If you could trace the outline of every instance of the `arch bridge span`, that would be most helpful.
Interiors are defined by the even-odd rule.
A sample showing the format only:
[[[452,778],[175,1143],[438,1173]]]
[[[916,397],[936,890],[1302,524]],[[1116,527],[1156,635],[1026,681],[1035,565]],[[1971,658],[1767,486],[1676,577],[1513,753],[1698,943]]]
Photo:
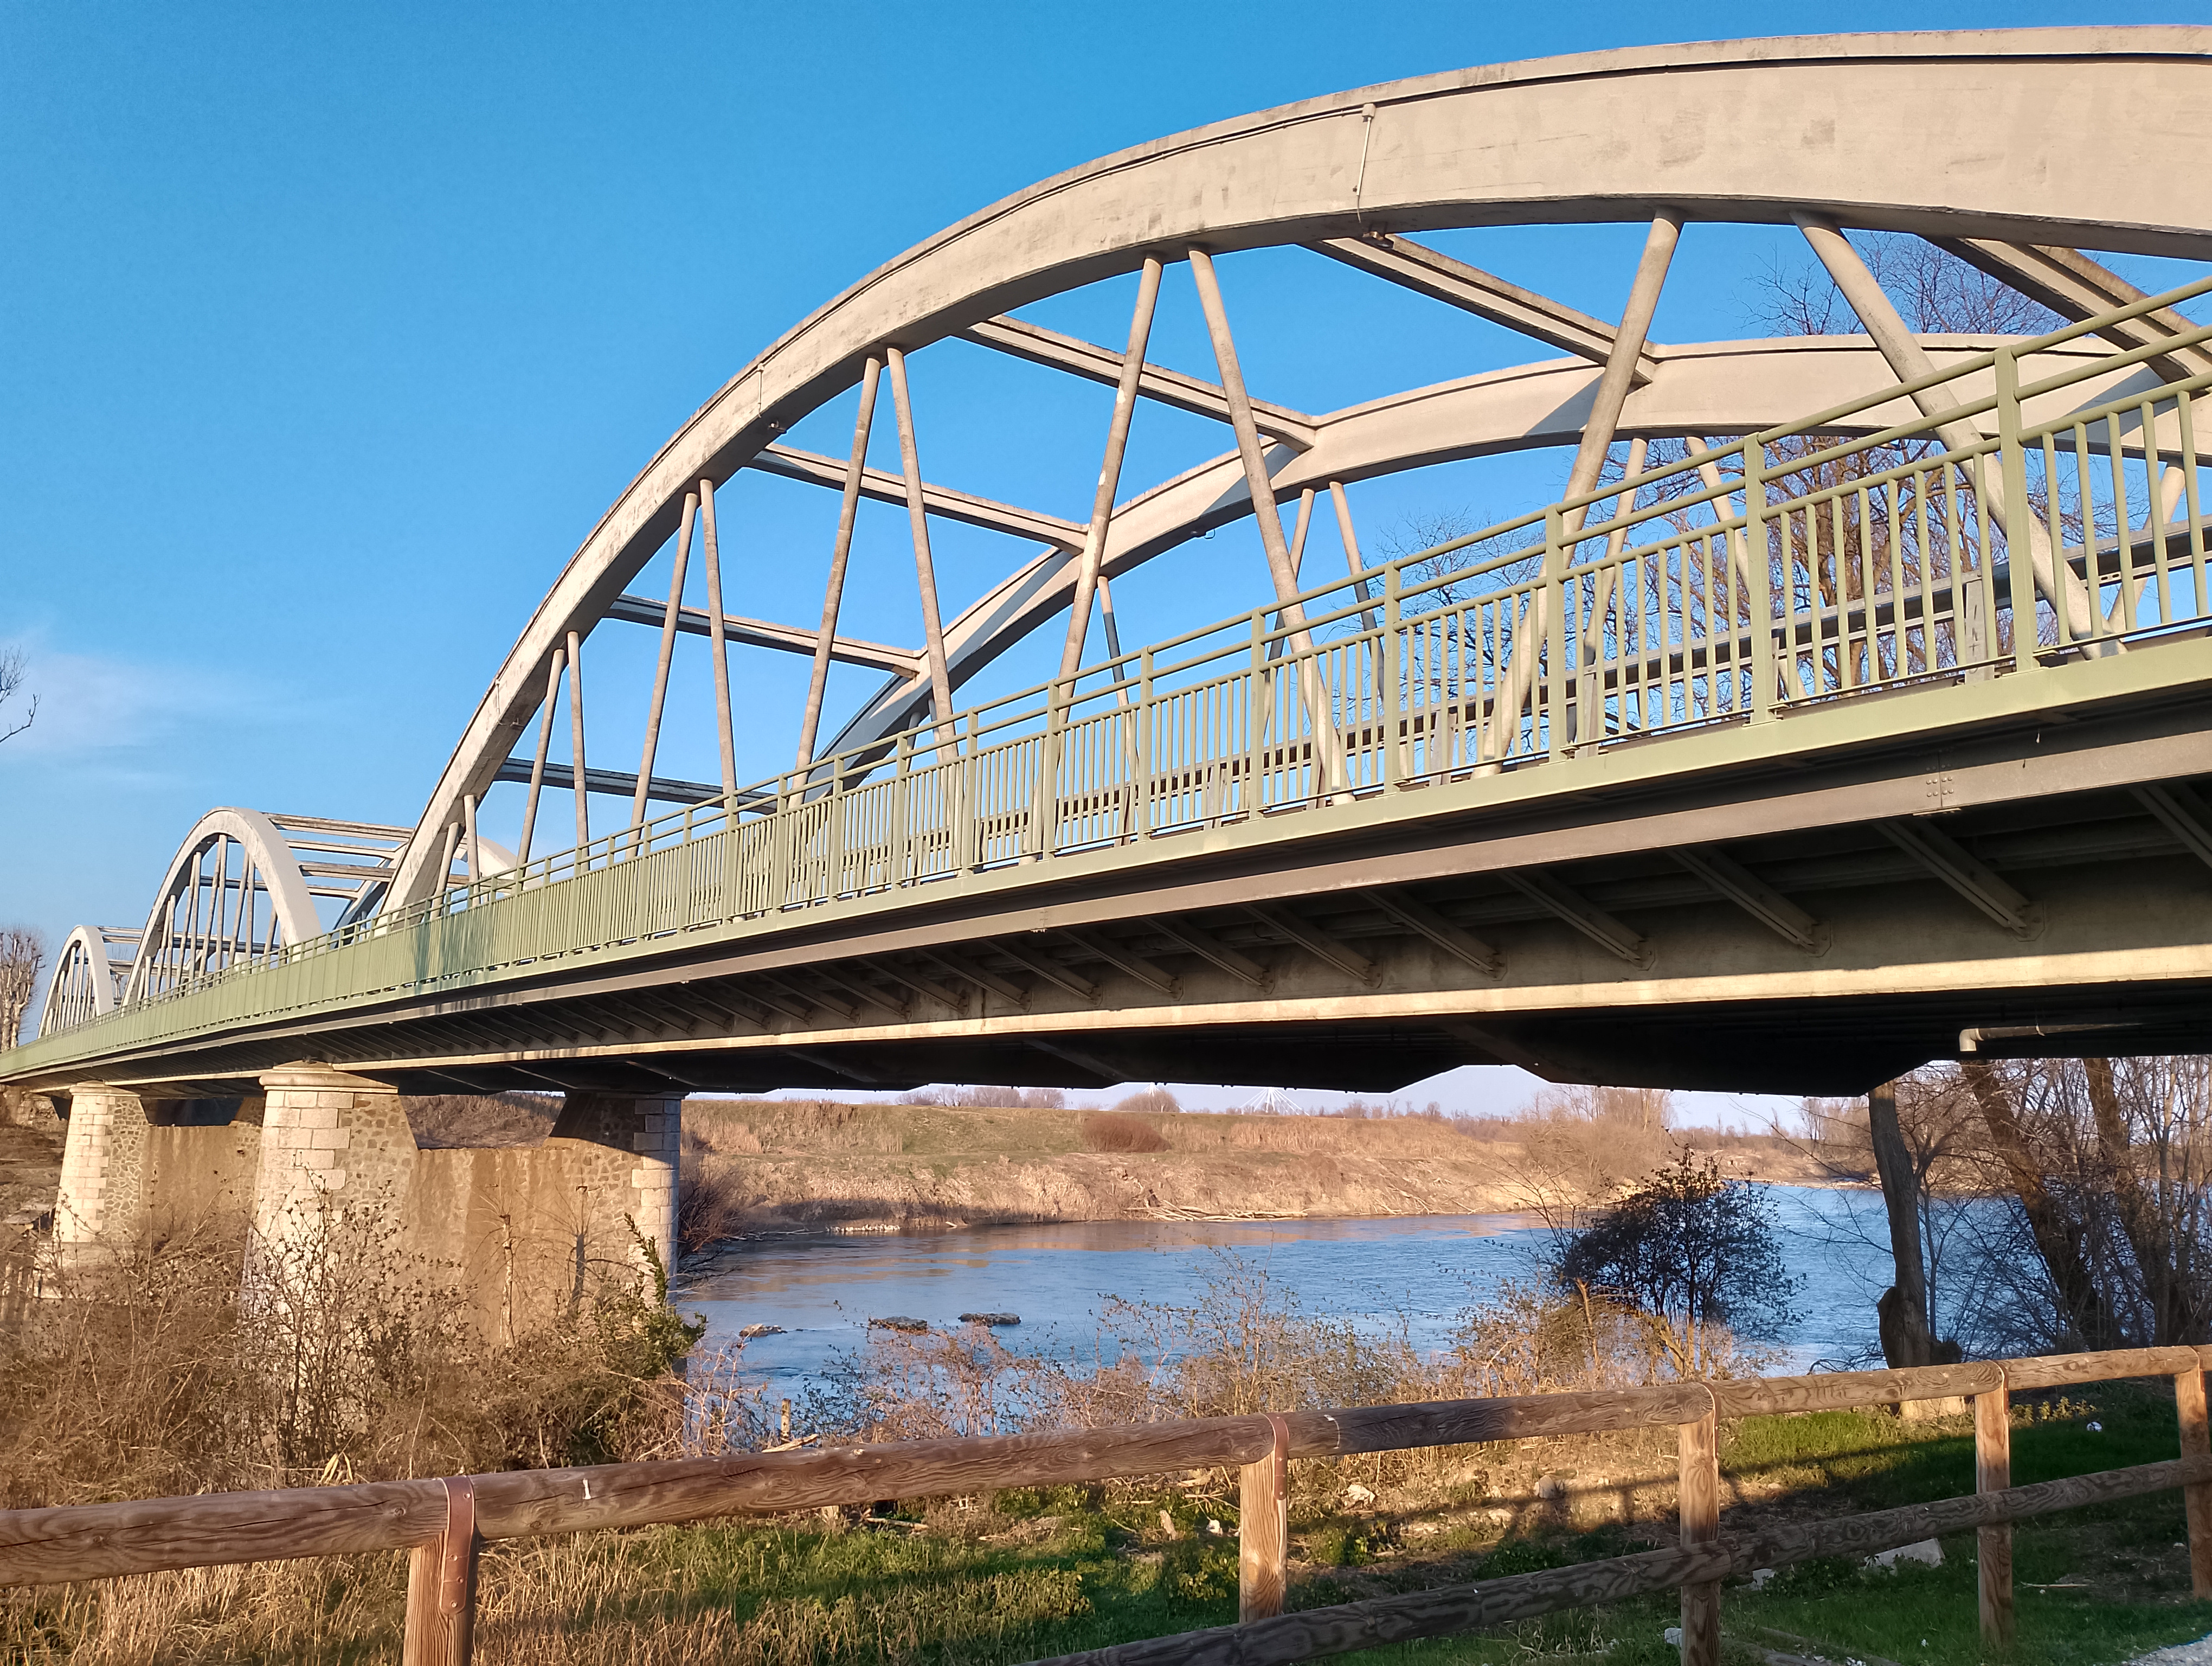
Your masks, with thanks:
[[[1845,1093],[1946,1053],[2200,1050],[2212,1045],[2212,818],[2203,394],[2212,385],[2211,279],[2148,297],[2079,246],[2198,260],[2212,255],[2212,198],[2128,147],[2212,139],[2206,30],[2146,28],[1753,42],[1595,55],[1367,88],[1167,139],[1044,182],[902,256],[780,340],[684,425],[592,533],[526,627],[367,905],[327,932],[233,933],[212,962],[167,942],[106,1006],[72,994],[0,1078],[218,1093],[302,1057],[424,1091],[544,1085],[641,1094],[969,1079],[1088,1085],[1164,1077],[1393,1089],[1460,1062],[1513,1061],[1564,1079]],[[1252,397],[1233,324],[1237,252],[1286,244],[1565,352],[1314,415]],[[909,388],[942,345],[1113,386],[1098,494],[1086,517],[1020,508],[926,480]],[[1670,344],[1650,331],[1679,240],[1707,221],[1790,224],[1864,333]],[[1357,489],[1423,469],[1542,447],[1572,448],[1565,494],[1537,509],[1384,562],[1360,545]],[[841,493],[818,627],[729,612],[722,585],[743,473]],[[1423,242],[1440,229],[1633,217],[1646,228],[1615,324],[1578,313]],[[1112,586],[1225,526],[1257,533],[1261,606],[1124,651]],[[1913,331],[1847,231],[1929,238],[2059,328],[1955,337]],[[588,763],[581,713],[586,641],[600,623],[659,631],[635,771]],[[921,646],[864,641],[841,628],[860,505],[906,508]],[[811,664],[787,769],[743,782],[731,654],[797,652]],[[1171,404],[1225,426],[1232,449],[1123,497],[1126,447],[1140,404]],[[1010,312],[1076,286],[1136,279],[1127,350],[1065,337]],[[1023,550],[966,606],[941,616],[929,533],[949,521],[1001,533]],[[714,694],[702,769],[669,773],[673,657],[704,641]],[[1213,380],[1154,362],[1148,334],[1171,275],[1203,313]],[[796,444],[793,425],[858,385],[849,458]],[[1043,641],[1042,683],[963,706],[955,690]],[[883,679],[841,711],[829,692],[837,664]],[[896,471],[870,462],[878,404],[898,440]],[[520,812],[512,857],[489,837],[501,801]],[[533,856],[568,800],[573,848]],[[1981,165],[1992,131],[2021,148],[2000,175]],[[665,595],[629,589],[665,556]]]

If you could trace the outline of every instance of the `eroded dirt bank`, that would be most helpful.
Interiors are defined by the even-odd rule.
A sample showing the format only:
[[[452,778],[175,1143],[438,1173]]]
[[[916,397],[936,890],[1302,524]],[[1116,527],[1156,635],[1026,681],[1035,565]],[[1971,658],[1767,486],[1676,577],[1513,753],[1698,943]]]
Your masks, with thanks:
[[[894,1231],[989,1224],[1187,1219],[1346,1218],[1523,1212],[1531,1207],[1546,1156],[1496,1127],[1475,1134],[1446,1121],[1200,1114],[1113,1117],[1072,1110],[693,1099],[686,1107],[686,1181],[694,1241],[793,1228]],[[1735,1140],[1721,1152],[1731,1172],[1801,1182],[1819,1178],[1774,1141]]]

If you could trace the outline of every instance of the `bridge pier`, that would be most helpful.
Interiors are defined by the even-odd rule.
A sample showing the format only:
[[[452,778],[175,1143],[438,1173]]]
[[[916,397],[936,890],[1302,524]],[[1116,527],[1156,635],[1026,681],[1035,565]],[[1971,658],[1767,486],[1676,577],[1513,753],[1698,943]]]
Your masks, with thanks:
[[[149,1225],[147,1195],[149,1120],[145,1104],[137,1094],[98,1082],[76,1084],[70,1091],[70,1109],[54,1215],[53,1240],[56,1265],[64,1270],[85,1268],[102,1259],[144,1245]]]
[[[640,1236],[653,1246],[664,1268],[672,1275],[675,1269],[678,1188],[680,1159],[682,1097],[641,1096],[569,1091],[550,1138],[579,1140],[630,1154],[624,1206]],[[632,1258],[642,1269],[646,1258],[634,1250]]]
[[[258,1079],[266,1096],[252,1217],[256,1249],[275,1266],[282,1267],[298,1256],[315,1254],[342,1213],[383,1207],[392,1212],[396,1230],[416,1154],[416,1141],[395,1089],[310,1061],[284,1067]]]

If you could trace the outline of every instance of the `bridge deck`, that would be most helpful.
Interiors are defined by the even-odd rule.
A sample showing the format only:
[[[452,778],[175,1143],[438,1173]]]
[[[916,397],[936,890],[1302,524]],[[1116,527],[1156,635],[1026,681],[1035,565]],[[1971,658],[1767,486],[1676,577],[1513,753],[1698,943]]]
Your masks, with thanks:
[[[420,1088],[896,1086],[927,1080],[1277,1079],[1385,1091],[1459,1062],[1514,1061],[1559,1076],[1784,1091],[1850,1092],[1957,1046],[1972,1027],[1987,1051],[2196,1050],[2212,1046],[2212,844],[2191,845],[2188,781],[2211,767],[2212,642],[2191,639],[1974,682],[1962,677],[1547,761],[1523,762],[1095,848],[756,909],[728,830],[410,922],[372,924],[345,941],[52,1037],[6,1057],[8,1079],[53,1086],[87,1076],[187,1093],[234,1091],[264,1069],[307,1055]]]

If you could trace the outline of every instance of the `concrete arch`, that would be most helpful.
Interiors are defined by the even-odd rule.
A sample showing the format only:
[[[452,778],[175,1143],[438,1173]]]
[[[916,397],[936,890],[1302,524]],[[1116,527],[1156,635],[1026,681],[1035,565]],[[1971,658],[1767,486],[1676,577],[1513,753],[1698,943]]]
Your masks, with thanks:
[[[2212,140],[2212,29],[2175,26],[1814,37],[1641,48],[1474,69],[1328,95],[1167,137],[1073,169],[980,211],[872,273],[778,340],[685,423],[608,511],[560,575],[472,715],[416,826],[392,890],[399,903],[417,901],[434,885],[438,832],[490,784],[536,707],[553,651],[570,630],[587,631],[672,531],[688,487],[726,479],[781,431],[858,379],[864,356],[888,344],[912,350],[1012,307],[1200,246],[1216,252],[1389,230],[1640,219],[1665,206],[1699,219],[1776,223],[1809,208],[1854,226],[2191,257],[2212,253],[2210,186],[2153,156],[2197,154]]]
[[[290,844],[271,818],[259,812],[228,806],[206,812],[189,832],[167,872],[148,917],[123,1000],[128,1005],[161,991],[155,986],[218,969],[233,956],[237,938],[207,932],[189,943],[174,928],[175,910],[188,889],[198,892],[202,858],[223,840],[241,846],[246,866],[240,882],[267,895],[275,939],[291,944],[319,936],[322,929],[313,897]],[[254,923],[249,915],[245,941],[252,941]]]
[[[120,1005],[129,968],[110,958],[111,941],[130,942],[132,934],[81,924],[70,933],[58,952],[47,987],[38,1034],[43,1037],[114,1012]]]

